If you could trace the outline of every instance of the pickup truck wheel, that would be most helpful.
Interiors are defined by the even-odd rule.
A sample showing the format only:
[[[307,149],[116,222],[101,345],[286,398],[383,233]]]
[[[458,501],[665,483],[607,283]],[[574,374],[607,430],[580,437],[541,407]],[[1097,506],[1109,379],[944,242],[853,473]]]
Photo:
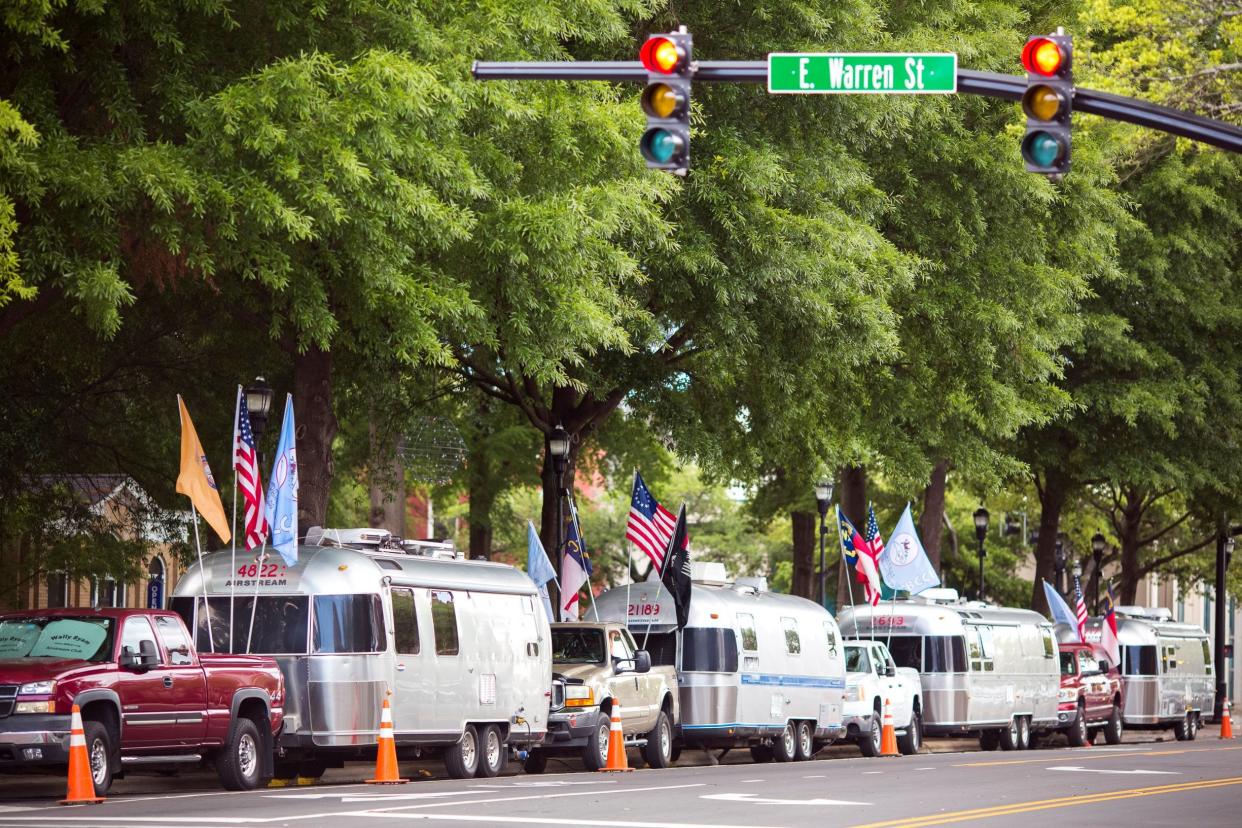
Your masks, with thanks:
[[[582,757],[585,767],[590,771],[597,771],[606,766],[607,762],[610,733],[610,717],[601,713],[595,729],[588,738],[588,742],[583,751]]]
[[[917,708],[912,711],[911,719],[904,735],[897,737],[898,750],[905,755],[912,755],[920,752],[922,741],[922,728],[921,713]]]
[[[1018,749],[1020,744],[1018,717],[1013,717],[1006,728],[1001,729],[1000,734],[1000,746],[1003,751],[1012,751]]]
[[[872,716],[871,718],[869,730],[861,735],[858,743],[863,756],[870,758],[879,756],[881,749],[881,728],[878,716]]]
[[[99,722],[87,720],[83,725],[91,776],[96,796],[102,797],[109,791],[113,780],[113,764],[112,759],[114,752],[111,735],[106,726]]]
[[[1080,702],[1078,706],[1075,720],[1070,724],[1066,732],[1069,745],[1073,747],[1082,747],[1087,744],[1088,738],[1088,729],[1086,724],[1085,711],[1085,706]]]
[[[802,721],[797,724],[796,734],[797,738],[796,751],[796,759],[799,761],[806,761],[811,759],[815,753],[814,734],[811,723],[806,721]]]
[[[444,754],[445,767],[451,778],[458,779],[472,778],[478,770],[480,759],[479,734],[474,725],[467,725],[459,742],[446,750]]]
[[[794,724],[788,721],[774,743],[774,758],[779,762],[792,762],[797,756],[797,743]]]
[[[547,755],[542,751],[530,751],[523,763],[523,769],[526,773],[533,774],[540,774],[544,773],[547,767],[548,759]]]
[[[247,718],[239,718],[233,721],[229,736],[216,758],[216,769],[222,785],[228,790],[252,790],[259,786],[262,765],[261,748],[262,741],[258,729],[253,721]]]
[[[506,764],[507,756],[503,737],[499,728],[495,725],[486,725],[480,732],[481,751],[476,776],[480,778],[493,778],[502,772]]]
[[[1116,745],[1122,743],[1123,726],[1120,708],[1116,705],[1113,705],[1110,716],[1104,729],[1104,734],[1107,744],[1112,745]]]
[[[658,715],[656,725],[646,736],[647,743],[643,750],[644,757],[648,765],[654,769],[666,768],[671,764],[672,746],[672,728],[666,713],[662,709]]]
[[[750,753],[753,761],[757,763],[764,763],[772,761],[774,755],[772,747],[767,745],[757,744],[750,746]]]

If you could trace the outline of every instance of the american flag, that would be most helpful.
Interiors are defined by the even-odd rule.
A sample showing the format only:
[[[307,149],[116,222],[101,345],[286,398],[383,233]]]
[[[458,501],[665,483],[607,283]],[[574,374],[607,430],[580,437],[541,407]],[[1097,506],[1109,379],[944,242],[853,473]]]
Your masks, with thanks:
[[[1080,640],[1085,641],[1085,628],[1088,618],[1088,614],[1080,584],[1079,577],[1074,574],[1074,586],[1076,602],[1076,617],[1079,636]]]
[[[244,530],[245,548],[249,550],[262,545],[267,537],[269,528],[265,515],[263,488],[261,484],[257,451],[249,416],[243,404],[243,398],[239,388],[235,432],[234,467],[237,473],[237,482],[244,499],[245,525]]]
[[[873,506],[869,506],[869,511],[868,520],[864,536],[864,540],[869,546],[871,556],[878,566],[878,560],[884,549],[884,543],[880,533]]]
[[[633,485],[631,509],[627,522],[626,537],[651,559],[658,572],[662,572],[665,552],[676,528],[676,517],[656,501],[646,486],[640,474],[636,472]]]

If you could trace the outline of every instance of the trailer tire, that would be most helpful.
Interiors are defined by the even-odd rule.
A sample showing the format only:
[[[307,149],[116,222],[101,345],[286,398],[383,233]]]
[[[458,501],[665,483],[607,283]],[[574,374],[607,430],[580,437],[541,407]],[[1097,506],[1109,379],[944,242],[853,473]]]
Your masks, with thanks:
[[[1023,716],[1017,718],[1018,728],[1018,750],[1030,750],[1031,727],[1029,718]]]
[[[799,721],[796,727],[796,761],[806,761],[811,760],[816,751],[813,726],[809,721]]]
[[[750,746],[749,750],[753,761],[757,763],[766,763],[772,761],[774,754],[771,746],[759,744],[755,744]]]
[[[1174,725],[1174,732],[1175,736],[1178,741],[1190,741],[1194,740],[1197,733],[1197,728],[1195,719],[1193,713],[1187,711],[1183,719]]]
[[[1083,747],[1088,743],[1089,735],[1086,723],[1085,705],[1080,701],[1078,705],[1075,720],[1071,722],[1066,731],[1067,741],[1071,747]]]
[[[999,743],[999,733],[995,730],[988,730],[980,731],[980,748],[984,751],[993,751],[997,750]]]
[[[1115,703],[1112,708],[1110,716],[1104,729],[1104,734],[1107,745],[1116,745],[1122,743],[1123,729],[1123,723],[1120,709]]]
[[[922,745],[922,728],[921,713],[916,705],[912,711],[910,722],[905,730],[905,734],[897,738],[897,742],[900,753],[904,755],[911,755],[918,754]]]
[[[658,714],[656,724],[646,737],[647,742],[642,752],[644,758],[649,766],[654,769],[668,768],[671,763],[673,735],[671,724],[666,713],[662,709]]]
[[[1020,748],[1020,729],[1018,722],[1020,717],[1013,717],[1007,727],[1000,729],[999,733],[1001,749],[1005,751],[1012,751]]]
[[[480,757],[475,775],[479,778],[492,778],[498,775],[504,770],[507,763],[507,753],[503,735],[499,727],[495,725],[486,725],[480,731]]]
[[[540,774],[544,773],[547,767],[548,757],[546,753],[537,750],[529,752],[523,764],[524,771],[529,774]]]
[[[582,757],[584,765],[588,771],[598,771],[607,765],[608,746],[610,735],[610,716],[602,714],[593,732],[588,738],[587,745],[583,748]]]
[[[222,786],[227,790],[233,791],[252,790],[258,787],[262,774],[263,758],[262,760],[263,741],[255,724],[251,719],[240,717],[233,721],[228,738],[217,755],[215,764]]]
[[[871,720],[869,729],[860,735],[858,743],[860,750],[864,757],[873,758],[879,756],[881,747],[881,741],[882,733],[878,716],[873,716]]]
[[[473,725],[467,725],[460,740],[454,745],[446,749],[444,755],[444,764],[450,777],[456,779],[464,779],[474,777],[480,763],[480,745],[478,732]]]
[[[797,756],[797,741],[794,722],[788,722],[773,743],[774,757],[778,762],[793,762]]]

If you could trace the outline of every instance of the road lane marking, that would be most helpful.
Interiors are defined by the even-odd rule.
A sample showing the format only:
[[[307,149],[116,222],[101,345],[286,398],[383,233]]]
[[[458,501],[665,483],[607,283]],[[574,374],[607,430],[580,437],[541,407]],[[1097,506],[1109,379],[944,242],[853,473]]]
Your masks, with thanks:
[[[801,778],[806,779],[821,779],[828,777],[825,775],[808,775]]]
[[[397,819],[477,822],[491,824],[519,824],[585,826],[598,826],[602,828],[782,828],[777,826],[758,826],[748,823],[744,825],[729,825],[721,823],[695,823],[603,820],[578,817],[572,819],[554,818],[544,816],[528,817],[452,814],[403,814],[360,812],[357,816]]]
[[[1088,794],[979,808],[926,816],[902,818],[856,825],[852,828],[919,828],[975,820],[1015,815],[1049,809],[1094,804],[1131,798],[1180,793],[1242,784],[1242,777],[1227,778],[1178,783],[1160,786]]]
[[[749,779],[747,780],[742,780],[742,783],[761,783],[766,780],[760,779]]]
[[[933,767],[922,767],[914,769],[917,771],[929,771],[934,770],[937,768]]]
[[[1070,771],[1105,774],[1139,775],[1146,774],[1173,775],[1180,775],[1181,772],[1138,769],[1125,770],[1093,768],[1086,768],[1079,766],[1053,766],[1045,769],[1052,771]]]
[[[819,798],[795,800],[791,800],[759,797],[755,794],[745,793],[723,793],[717,794],[700,795],[700,799],[735,802],[744,802],[752,804],[775,805],[859,805],[868,806],[874,803]]]
[[[1242,750],[1242,746],[1230,746],[1228,747],[1218,747],[1191,749],[1157,750],[1142,749],[1144,758],[1151,756],[1168,756],[1192,753],[1203,753],[1221,751]],[[955,763],[952,767],[978,767],[1041,763],[1051,761],[1049,757],[1033,759],[995,760],[960,763]],[[1082,761],[1103,760],[1124,757],[1128,753],[1116,751],[1108,754],[1080,755],[1074,755],[1074,761]],[[1134,749],[1131,753],[1138,753],[1141,749]]]
[[[440,807],[478,805],[518,801],[553,799],[586,796],[601,796],[605,795],[682,789],[707,786],[707,783],[690,783],[676,785],[633,787],[622,787],[605,790],[571,791],[558,793],[536,794],[457,801],[444,801],[410,805],[394,806],[387,808],[356,812],[360,814],[378,813],[382,811],[399,811]],[[352,812],[343,812],[347,815],[352,815]]]
[[[353,792],[347,791],[336,792],[332,791],[324,792],[268,795],[263,798],[281,801],[294,801],[332,799],[338,799],[343,803],[370,802],[385,802],[390,801],[440,799],[451,797],[474,796],[485,791],[473,788],[458,791],[420,792],[399,791],[387,792],[374,790]]]

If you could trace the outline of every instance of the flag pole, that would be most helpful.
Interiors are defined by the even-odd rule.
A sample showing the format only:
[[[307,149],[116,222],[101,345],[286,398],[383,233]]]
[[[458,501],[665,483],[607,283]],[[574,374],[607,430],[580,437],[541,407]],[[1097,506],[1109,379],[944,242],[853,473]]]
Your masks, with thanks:
[[[252,601],[252,608],[245,653],[249,655],[251,647],[253,630],[256,615],[260,577],[266,556],[266,538],[262,546],[261,551],[256,561],[255,591]]]
[[[569,498],[571,515],[576,529],[579,540],[582,546],[582,552],[585,562],[590,565],[589,560],[590,556],[584,539],[576,506],[576,500],[571,494]],[[589,574],[586,584],[596,622],[600,621]]]
[[[240,407],[242,398],[242,386],[238,383],[237,390],[237,398],[235,406],[233,444],[232,449],[234,481],[232,492],[233,497],[232,508],[232,528],[230,570],[230,600],[229,649],[231,653],[235,648],[235,628],[234,617],[236,570],[237,504],[238,476],[236,461]]]
[[[839,541],[842,551],[842,562],[846,568],[845,578],[852,612],[856,612],[856,606],[853,594],[851,577],[852,569],[845,559],[843,539]],[[836,510],[838,521],[838,536],[842,539],[840,521],[841,513],[839,503]],[[855,621],[854,626],[856,642],[860,640],[857,621]]]
[[[191,499],[191,504],[196,545],[200,574],[203,585],[204,611],[206,618],[210,652],[215,653],[211,623],[210,608],[208,600],[208,591],[207,578],[203,562],[201,543],[197,521],[198,517],[196,507]]]

